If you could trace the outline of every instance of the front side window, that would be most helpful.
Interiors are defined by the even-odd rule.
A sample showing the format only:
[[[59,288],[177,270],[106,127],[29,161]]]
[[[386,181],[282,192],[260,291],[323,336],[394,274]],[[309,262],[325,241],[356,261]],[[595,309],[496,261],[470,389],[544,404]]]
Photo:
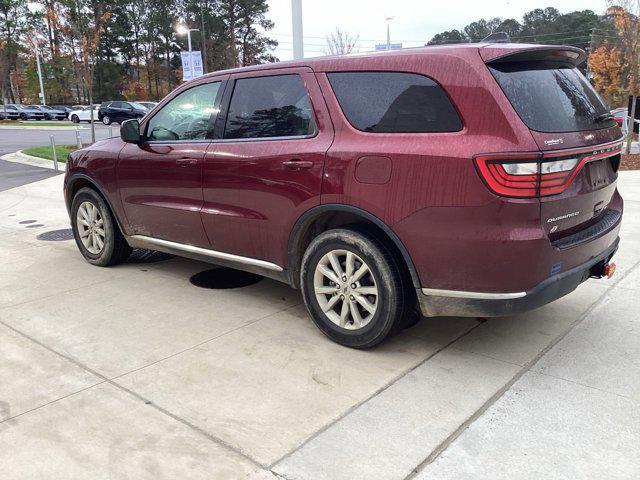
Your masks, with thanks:
[[[361,131],[376,133],[407,133],[450,132],[462,130],[462,123],[458,114],[445,92],[435,81],[423,75],[398,72],[336,72],[328,74],[329,80],[345,116],[352,126]]]
[[[312,135],[315,130],[311,105],[306,88],[300,76],[296,74],[271,76],[240,79],[236,81],[227,116],[224,135],[224,139],[242,139],[280,137],[305,136]]]
[[[147,127],[147,140],[157,141],[205,140],[211,116],[216,110],[215,104],[221,82],[213,82],[191,88],[179,94],[151,118]]]

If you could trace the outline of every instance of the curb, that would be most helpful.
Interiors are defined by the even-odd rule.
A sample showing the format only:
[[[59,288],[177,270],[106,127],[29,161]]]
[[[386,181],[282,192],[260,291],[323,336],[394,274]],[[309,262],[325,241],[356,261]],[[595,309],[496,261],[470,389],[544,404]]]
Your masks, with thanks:
[[[0,129],[15,130],[59,130],[63,131],[67,130],[72,131],[78,129],[86,129],[89,127],[78,126],[74,125],[64,126],[41,126],[25,125],[21,126],[17,125],[0,125]]]
[[[0,159],[7,161],[43,168],[47,168],[53,170],[55,170],[53,160],[50,160],[25,154],[21,150],[16,152],[0,156]],[[66,170],[66,163],[58,162],[58,170],[62,172]]]

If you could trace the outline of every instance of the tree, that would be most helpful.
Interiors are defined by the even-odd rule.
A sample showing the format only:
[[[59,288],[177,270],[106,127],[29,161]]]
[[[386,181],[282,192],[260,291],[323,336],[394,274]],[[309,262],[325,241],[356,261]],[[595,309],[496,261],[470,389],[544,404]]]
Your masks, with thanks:
[[[632,99],[626,148],[626,153],[630,153],[636,108],[639,72],[640,38],[640,23],[639,19],[640,11],[640,0],[609,0],[609,7],[606,15],[610,15],[614,21],[620,40],[620,46],[624,57],[628,59],[630,80],[629,85],[629,95]]]
[[[18,56],[20,49],[19,40],[26,30],[27,26],[28,9],[26,0],[0,0],[0,88],[3,99],[3,104],[6,104],[6,98],[10,97],[13,102],[20,101],[17,86],[11,81],[11,73],[16,71]]]
[[[619,48],[615,46],[611,47],[602,45],[594,49],[589,56],[588,63],[592,76],[592,81],[596,89],[605,99],[611,105],[619,105],[623,103],[624,91],[621,79],[623,75],[624,63]]]
[[[109,19],[109,12],[103,0],[65,0],[67,19],[65,31],[68,36],[75,40],[73,55],[77,57],[82,81],[87,91],[89,104],[93,104],[93,83],[96,63],[96,54],[98,50],[101,36]],[[94,112],[92,107],[90,113],[92,136],[92,142],[95,142]]]
[[[453,30],[451,30],[439,33],[432,37],[427,44],[430,45],[442,44],[453,43],[467,43],[471,41],[464,32],[456,29]]]
[[[354,36],[336,27],[335,31],[330,33],[326,37],[327,46],[329,55],[343,55],[352,53],[356,49],[356,45],[359,39],[359,35]]]

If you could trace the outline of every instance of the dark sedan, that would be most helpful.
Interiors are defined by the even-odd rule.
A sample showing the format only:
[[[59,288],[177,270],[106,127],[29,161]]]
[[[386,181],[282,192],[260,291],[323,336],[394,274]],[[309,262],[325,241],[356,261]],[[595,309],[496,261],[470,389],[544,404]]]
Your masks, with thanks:
[[[144,106],[135,102],[121,101],[109,101],[101,103],[97,118],[106,125],[109,125],[114,122],[121,123],[126,120],[131,119],[139,119],[143,117],[148,113],[148,109]]]

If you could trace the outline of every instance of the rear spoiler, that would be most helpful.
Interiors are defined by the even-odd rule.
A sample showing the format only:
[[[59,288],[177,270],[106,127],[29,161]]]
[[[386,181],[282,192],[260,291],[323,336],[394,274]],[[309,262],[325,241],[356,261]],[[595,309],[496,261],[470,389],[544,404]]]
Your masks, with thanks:
[[[532,61],[557,62],[564,65],[578,66],[586,59],[587,55],[585,51],[576,47],[570,46],[540,45],[506,44],[489,44],[479,49],[480,54],[485,63],[490,64],[511,63],[515,62]]]

